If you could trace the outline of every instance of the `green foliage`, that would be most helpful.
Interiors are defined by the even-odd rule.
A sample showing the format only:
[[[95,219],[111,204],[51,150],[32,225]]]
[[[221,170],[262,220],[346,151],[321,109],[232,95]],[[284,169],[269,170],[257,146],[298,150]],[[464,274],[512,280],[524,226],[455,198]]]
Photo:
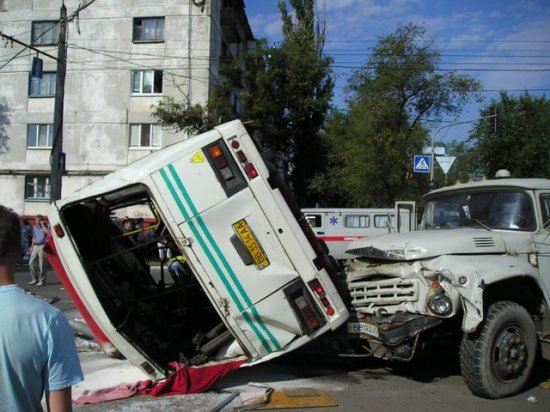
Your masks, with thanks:
[[[278,1],[283,25],[284,42],[278,47],[267,48],[264,40],[259,42],[255,52],[245,55],[241,61],[224,67],[224,85],[219,87],[227,93],[232,90],[239,90],[239,98],[245,109],[244,119],[250,132],[259,137],[262,144],[276,153],[278,159],[283,161],[290,185],[300,205],[312,204],[316,199],[310,199],[306,190],[308,183],[325,165],[323,143],[319,136],[329,110],[333,89],[333,81],[330,67],[331,59],[322,55],[322,48],[324,44],[324,30],[321,24],[316,20],[313,0],[288,0],[289,5],[295,9],[294,17],[290,14],[285,1]],[[224,96],[222,91],[217,98]]]
[[[176,102],[173,97],[165,96],[159,101],[157,105],[153,106],[152,116],[157,120],[162,127],[173,128],[177,131],[183,131],[189,134],[201,133],[208,130],[213,127],[213,123],[209,118],[207,109],[199,104],[193,105],[183,102]]]
[[[487,116],[497,113],[496,123],[493,119],[478,122],[470,135],[469,140],[474,146],[473,154],[475,165],[480,174],[492,176],[500,169],[506,169],[510,171],[513,177],[539,177],[548,178],[550,174],[550,101],[543,97],[534,97],[526,93],[518,97],[513,97],[502,91],[499,102],[494,100],[481,112],[481,116]]]
[[[324,148],[320,136],[330,105],[334,84],[330,69],[331,59],[322,55],[322,49],[325,41],[324,24],[315,18],[315,0],[288,0],[296,12],[293,20],[287,9],[285,1],[279,1],[279,7],[282,16],[284,40],[277,64],[279,68],[274,71],[273,79],[285,101],[285,108],[282,114],[281,131],[284,133],[286,144],[281,148],[292,164],[290,179],[295,195],[302,206],[315,203],[318,199],[308,196],[307,189],[309,183],[325,166]]]
[[[224,62],[220,69],[220,81],[208,102],[207,109],[178,102],[165,97],[154,109],[153,115],[165,126],[187,131],[201,131],[236,117],[227,100],[231,93],[236,93],[245,110],[241,120],[246,122],[248,130],[263,144],[274,152],[286,165],[285,169],[293,190],[300,204],[306,205],[316,201],[308,197],[306,190],[308,183],[325,166],[323,143],[319,136],[329,110],[333,89],[330,65],[332,61],[321,53],[324,43],[324,24],[315,17],[315,0],[289,0],[279,2],[284,40],[279,47],[267,48],[265,41],[259,41],[254,52],[242,56],[240,60],[232,63]],[[289,6],[295,10],[294,14],[289,13]]]
[[[417,200],[420,194],[428,191],[428,177],[424,175],[413,175],[412,159],[428,142],[427,131],[422,122],[426,118],[435,119],[458,112],[468,100],[472,91],[480,88],[479,83],[470,77],[452,73],[440,74],[436,72],[440,55],[428,46],[421,46],[425,30],[412,24],[397,29],[395,33],[381,39],[364,67],[355,72],[347,86],[353,97],[347,101],[348,111],[333,116],[328,124],[326,138],[330,151],[328,170],[314,179],[310,187],[315,193],[328,193],[328,203],[356,207],[378,207],[391,206],[395,200]]]

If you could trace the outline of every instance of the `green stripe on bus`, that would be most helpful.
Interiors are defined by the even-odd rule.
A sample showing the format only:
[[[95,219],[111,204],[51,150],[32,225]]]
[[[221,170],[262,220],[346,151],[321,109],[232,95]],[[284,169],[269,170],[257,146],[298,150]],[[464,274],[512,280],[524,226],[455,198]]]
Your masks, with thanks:
[[[237,288],[241,296],[251,311],[254,319],[270,340],[277,350],[281,349],[281,345],[266,326],[256,308],[253,304],[225,256],[212,236],[189,195],[179,177],[173,165],[168,165],[169,170],[181,191],[194,216],[196,216],[198,222],[211,245],[214,249],[218,257],[222,262],[231,279]]]
[[[229,265],[218,246],[211,235],[203,220],[198,213],[189,195],[177,173],[173,165],[169,165],[168,169],[179,190],[179,193],[173,185],[165,171],[161,170],[161,175],[178,207],[184,217],[188,222],[190,228],[231,297],[249,325],[268,352],[273,352],[273,349],[256,325],[247,314],[244,306],[226,277],[222,269],[219,265],[210,249],[213,248],[234,282],[242,297],[255,314],[254,318],[258,324],[268,336],[271,341],[276,348],[281,349],[280,345],[267,328],[247,295]],[[198,228],[191,219],[192,215],[196,217],[196,219],[207,240],[201,234]],[[188,213],[184,204],[180,198],[179,194],[182,195],[191,213]],[[210,242],[210,248],[209,246],[206,240]]]

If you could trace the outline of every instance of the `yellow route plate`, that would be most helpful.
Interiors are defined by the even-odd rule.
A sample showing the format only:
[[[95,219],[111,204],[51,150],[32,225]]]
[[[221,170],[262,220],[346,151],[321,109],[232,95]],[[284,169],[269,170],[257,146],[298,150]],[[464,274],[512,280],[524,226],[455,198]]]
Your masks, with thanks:
[[[245,219],[241,219],[241,220],[233,224],[233,228],[245,246],[253,260],[255,264],[260,270],[268,267],[270,263],[263,250],[260,244],[256,238],[253,232],[249,227]]]

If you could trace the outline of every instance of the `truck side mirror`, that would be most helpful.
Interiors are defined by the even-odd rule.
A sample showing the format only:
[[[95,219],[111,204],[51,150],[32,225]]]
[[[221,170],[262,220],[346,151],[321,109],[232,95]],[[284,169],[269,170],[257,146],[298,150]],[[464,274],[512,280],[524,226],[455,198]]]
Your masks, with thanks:
[[[471,220],[471,215],[469,210],[469,206],[467,205],[465,205],[463,206],[462,207],[465,217],[469,220]]]

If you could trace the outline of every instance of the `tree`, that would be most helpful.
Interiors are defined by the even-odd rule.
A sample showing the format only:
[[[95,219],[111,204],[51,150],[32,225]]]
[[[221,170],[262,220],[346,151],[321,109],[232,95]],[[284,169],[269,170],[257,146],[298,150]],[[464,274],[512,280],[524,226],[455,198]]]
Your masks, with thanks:
[[[164,96],[157,104],[153,106],[152,116],[156,119],[162,127],[175,129],[176,132],[183,131],[188,134],[202,133],[212,128],[214,124],[209,115],[207,108],[198,104],[192,105],[189,103],[176,102],[174,98],[170,96]]]
[[[185,102],[181,103],[166,98],[155,107],[154,116],[165,126],[170,126],[185,130],[200,130],[237,117],[228,104],[229,95],[236,92],[244,108],[243,120],[251,133],[260,137],[261,142],[275,153],[284,172],[288,177],[292,188],[301,205],[315,201],[307,198],[306,188],[309,181],[320,171],[324,164],[322,140],[320,136],[330,105],[333,89],[330,65],[332,59],[323,56],[324,34],[324,23],[316,18],[315,0],[288,0],[288,4],[295,10],[294,16],[290,13],[286,1],[280,0],[278,4],[282,21],[283,43],[278,47],[267,48],[265,41],[259,41],[255,52],[244,55],[241,60],[232,64],[224,64],[220,70],[221,80],[203,112]],[[208,120],[202,115],[208,112]]]
[[[501,92],[500,101],[492,100],[490,104],[480,112],[482,117],[497,113],[496,121],[479,121],[469,136],[469,140],[474,146],[473,152],[474,160],[478,173],[493,176],[500,169],[508,169],[513,177],[541,177],[548,178],[550,174],[550,102],[545,96],[535,97],[526,92],[518,97],[509,96],[506,92]]]
[[[314,0],[288,0],[289,5],[295,10],[294,18],[289,12],[286,1],[280,0],[278,4],[282,20],[283,43],[278,47],[267,48],[264,40],[260,42],[255,53],[244,56],[244,64],[237,64],[227,68],[224,77],[229,83],[230,87],[224,86],[226,91],[239,89],[239,97],[246,110],[244,120],[249,122],[248,129],[260,136],[263,144],[274,152],[282,172],[286,174],[292,190],[300,205],[314,204],[317,200],[309,197],[306,189],[315,175],[321,172],[325,164],[323,141],[320,137],[330,106],[334,83],[331,74],[331,59],[322,55],[325,37],[324,22],[316,18]],[[218,99],[223,97],[223,93],[218,95]]]
[[[414,200],[428,189],[428,180],[413,174],[412,165],[412,156],[421,152],[422,147],[427,144],[427,130],[423,122],[426,118],[439,119],[444,115],[456,114],[470,98],[472,92],[480,87],[479,83],[469,76],[460,75],[453,72],[439,73],[437,69],[440,58],[439,52],[424,44],[425,29],[414,25],[401,26],[393,33],[380,39],[371,56],[363,67],[354,73],[348,83],[348,89],[352,96],[347,102],[347,112],[334,115],[328,125],[326,137],[330,148],[329,167],[327,172],[317,177],[309,188],[318,193],[328,193],[328,200],[349,207],[378,207],[391,206],[395,200],[404,199]]]
[[[279,0],[279,7],[282,15],[284,40],[283,47],[285,61],[279,62],[287,69],[280,72],[279,80],[286,96],[286,109],[283,114],[284,132],[289,139],[284,151],[293,164],[290,179],[300,206],[315,203],[317,199],[308,195],[307,190],[311,180],[325,168],[324,148],[320,136],[330,105],[334,85],[330,67],[332,60],[322,54],[325,40],[324,23],[315,18],[315,0],[289,0],[295,11],[295,19],[290,18],[285,1]]]

